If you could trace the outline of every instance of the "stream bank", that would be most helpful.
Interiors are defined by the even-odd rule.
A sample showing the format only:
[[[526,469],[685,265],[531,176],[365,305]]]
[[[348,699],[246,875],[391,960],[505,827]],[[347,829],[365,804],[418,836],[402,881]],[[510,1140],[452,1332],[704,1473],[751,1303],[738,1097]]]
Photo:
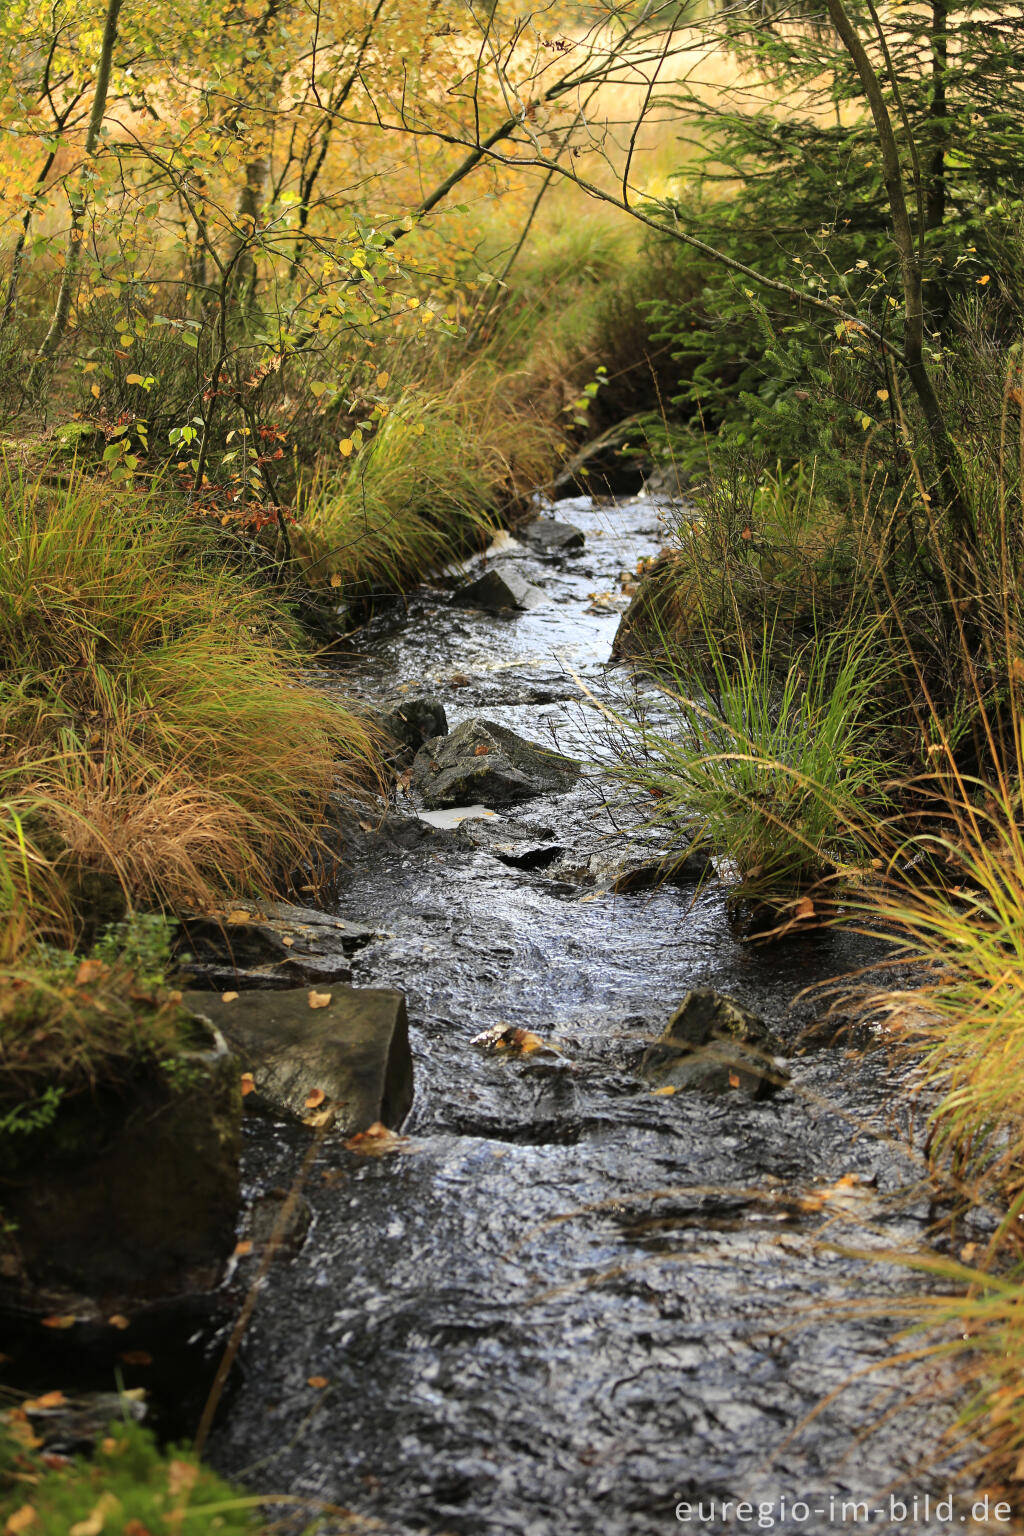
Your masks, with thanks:
[[[349,848],[336,911],[374,933],[350,960],[354,984],[405,992],[417,1088],[405,1140],[383,1157],[364,1157],[326,1139],[304,1186],[310,1225],[296,1256],[272,1265],[244,1343],[229,1409],[209,1446],[216,1468],[263,1490],[320,1499],[356,1512],[335,1528],[474,1536],[648,1536],[678,1528],[676,1504],[716,1501],[704,1530],[736,1529],[719,1502],[748,1499],[769,1507],[776,1530],[832,1529],[829,1501],[867,1500],[887,1511],[890,1492],[941,1495],[952,1473],[941,1443],[951,1410],[929,1399],[932,1377],[885,1364],[899,1326],[892,1315],[923,1283],[883,1254],[922,1245],[934,1214],[921,1163],[908,1148],[901,1087],[881,1048],[805,1037],[816,1006],[796,993],[881,958],[878,949],[850,933],[804,934],[762,950],[741,942],[727,920],[724,888],[713,881],[616,892],[613,872],[636,843],[617,832],[600,773],[584,774],[574,786],[453,827],[421,819],[409,794],[397,814]],[[602,719],[584,706],[574,675],[600,694],[619,614],[620,577],[660,548],[657,507],[645,499],[601,506],[581,497],[556,509],[587,535],[582,552],[550,557],[508,542],[499,557],[546,599],[513,615],[472,611],[436,587],[377,625],[337,681],[376,700],[430,694],[442,700],[451,726],[481,718],[590,763],[604,751]],[[705,985],[737,997],[783,1040],[792,1081],[769,1098],[653,1093],[638,1068],[686,992]],[[246,1117],[245,1175],[251,1200],[291,1184],[308,1148],[308,1130],[264,1114]],[[548,1046],[521,1057],[473,1042],[501,1026],[534,1032]],[[872,1515],[875,1528],[939,1533],[949,1527],[933,1517],[907,1525]],[[793,1516],[797,1500],[809,1501],[811,1522]],[[840,1250],[879,1251],[876,1262]]]

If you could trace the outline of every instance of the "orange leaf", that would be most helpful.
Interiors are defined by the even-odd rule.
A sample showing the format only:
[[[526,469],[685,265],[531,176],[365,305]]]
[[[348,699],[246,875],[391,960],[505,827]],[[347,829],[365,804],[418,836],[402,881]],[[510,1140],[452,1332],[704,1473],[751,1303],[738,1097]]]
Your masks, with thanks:
[[[139,1366],[149,1366],[153,1363],[152,1357],[147,1351],[141,1350],[132,1350],[122,1352],[119,1357],[121,1361],[128,1365]]]
[[[305,1102],[305,1108],[310,1109],[315,1109],[324,1103],[327,1097],[326,1093],[321,1088],[314,1088],[307,1096]]]
[[[379,1121],[373,1123],[364,1131],[356,1134],[346,1140],[344,1144],[347,1149],[361,1156],[383,1156],[407,1144],[408,1139],[400,1136]]]
[[[251,1240],[241,1240],[237,1242],[233,1251],[235,1256],[240,1257],[246,1256],[252,1253],[253,1248],[253,1244]]]
[[[474,756],[478,757],[489,754],[490,749],[487,744],[481,743],[474,750]]]
[[[331,1002],[332,994],[324,993],[320,993],[315,990],[311,989],[308,995],[308,1004],[311,1009],[317,1009],[325,1007]]]
[[[328,1386],[329,1382],[327,1377],[319,1375],[315,1375],[308,1378],[307,1384],[314,1389],[321,1390]]]
[[[70,1328],[74,1326],[77,1320],[74,1315],[52,1315],[42,1319],[42,1326],[53,1329],[61,1330]]]
[[[28,1413],[35,1411],[41,1411],[62,1406],[67,1402],[63,1391],[55,1390],[42,1395],[37,1398],[26,1401],[22,1405],[23,1410]]]
[[[108,968],[103,962],[95,959],[85,959],[80,964],[76,972],[75,983],[79,986],[88,985],[100,979],[106,972]]]
[[[813,901],[808,897],[804,897],[796,902],[794,909],[795,916],[799,919],[809,918],[815,916],[815,907]]]
[[[255,1091],[256,1087],[253,1077],[251,1073],[246,1072],[241,1075],[241,1093],[243,1097]]]
[[[177,1459],[171,1461],[168,1468],[168,1489],[173,1499],[183,1495],[187,1496],[195,1484],[199,1476],[199,1468],[197,1464]]]
[[[239,995],[237,991],[227,991],[221,994],[221,1001],[224,1003],[229,1003],[238,999]]]
[[[122,1331],[128,1329],[130,1325],[129,1319],[122,1314],[114,1314],[107,1318],[107,1325]]]
[[[738,1089],[741,1085],[740,1077],[735,1072],[730,1072],[728,1078],[729,1086],[733,1088]]]

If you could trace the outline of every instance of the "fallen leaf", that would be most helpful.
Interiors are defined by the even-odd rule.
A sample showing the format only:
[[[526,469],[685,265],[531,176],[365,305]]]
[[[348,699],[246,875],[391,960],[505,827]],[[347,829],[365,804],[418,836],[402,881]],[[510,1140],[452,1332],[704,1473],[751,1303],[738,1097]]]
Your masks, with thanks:
[[[242,1074],[240,1079],[242,1096],[244,1097],[256,1091],[256,1087],[252,1073],[247,1072]]]
[[[503,1023],[500,1023],[470,1039],[470,1043],[497,1052],[508,1052],[514,1055],[528,1055],[540,1050],[556,1050],[536,1033]]]
[[[489,754],[490,748],[486,743],[480,743],[474,750],[474,756],[479,757]]]
[[[650,1091],[653,1096],[664,1096],[666,1097],[674,1095],[677,1091],[676,1085],[664,1085]]]
[[[321,1390],[328,1386],[329,1382],[328,1377],[318,1375],[307,1378],[307,1384],[314,1389]]]
[[[118,1440],[111,1436],[107,1436],[100,1441],[100,1449],[103,1454],[110,1456],[118,1454],[119,1449],[123,1448],[126,1442]]]
[[[248,924],[252,919],[253,914],[248,909],[235,909],[228,913],[225,920],[229,925],[241,925]]]
[[[128,1365],[144,1367],[152,1365],[153,1362],[152,1357],[147,1351],[141,1350],[132,1350],[122,1352],[119,1357],[122,1362]]]
[[[340,587],[342,583],[342,579],[340,575],[335,573],[330,576],[330,586],[335,589]]]
[[[51,1315],[42,1319],[42,1326],[57,1330],[62,1330],[70,1328],[74,1326],[77,1320],[74,1315]]]
[[[224,1003],[229,1003],[238,999],[239,995],[237,991],[227,991],[221,994],[221,1001]]]
[[[813,901],[808,897],[803,897],[796,902],[794,909],[794,915],[799,919],[809,918],[815,916],[815,907]]]
[[[750,542],[753,536],[750,528],[747,527],[742,530],[741,535],[742,540],[746,542]]]
[[[333,1105],[328,1100],[325,1107],[311,1111],[302,1117],[303,1122],[306,1126],[316,1129],[330,1124],[334,1120],[336,1111]]]
[[[63,1392],[58,1389],[44,1394],[37,1398],[26,1401],[21,1406],[26,1413],[31,1413],[35,1411],[44,1411],[63,1406],[67,1401]]]
[[[88,985],[100,979],[106,974],[108,967],[101,961],[94,959],[86,959],[81,961],[76,971],[75,982],[78,986]]]
[[[311,989],[308,995],[308,1004],[311,1009],[317,1009],[325,1007],[332,1001],[332,994],[326,993],[320,993]]]
[[[122,1314],[114,1314],[107,1318],[107,1325],[122,1331],[128,1329],[130,1325],[129,1319]]]
[[[960,1251],[960,1257],[961,1261],[968,1264],[972,1263],[976,1256],[978,1251],[978,1244],[974,1242],[968,1242]]]
[[[324,1103],[327,1097],[325,1091],[319,1088],[314,1088],[308,1094],[305,1101],[305,1108],[310,1109],[315,1109]]]
[[[741,1085],[741,1081],[739,1075],[734,1072],[730,1072],[728,1076],[728,1080],[730,1088],[738,1089]]]
[[[189,1493],[197,1481],[199,1474],[199,1468],[197,1464],[174,1458],[169,1464],[168,1471],[168,1490],[173,1499]]]
[[[252,1253],[253,1248],[253,1244],[251,1240],[239,1240],[235,1246],[233,1252],[236,1257],[243,1257]]]
[[[69,1528],[69,1536],[100,1536],[106,1524],[107,1516],[115,1513],[121,1509],[120,1501],[113,1493],[108,1491],[102,1495],[87,1518],[77,1522]]]
[[[282,944],[286,947],[292,947],[295,941],[293,937],[289,935],[284,935],[281,939]]]
[[[25,1504],[9,1516],[4,1527],[5,1536],[18,1536],[18,1534],[27,1530],[37,1522],[36,1512],[33,1506]]]
[[[400,1136],[382,1123],[378,1121],[369,1126],[365,1131],[357,1133],[346,1140],[344,1144],[347,1149],[361,1156],[383,1156],[408,1144],[408,1138]]]
[[[471,680],[466,674],[460,672],[456,672],[449,677],[449,686],[456,689],[470,686]]]

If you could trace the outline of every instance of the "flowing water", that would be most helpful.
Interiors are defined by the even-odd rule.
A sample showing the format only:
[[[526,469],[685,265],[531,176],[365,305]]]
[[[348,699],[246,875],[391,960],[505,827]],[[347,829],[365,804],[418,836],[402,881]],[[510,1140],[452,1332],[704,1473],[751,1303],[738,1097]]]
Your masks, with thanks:
[[[906,1147],[895,1073],[869,1041],[810,1044],[804,1031],[821,1004],[792,1001],[803,989],[878,957],[854,934],[808,934],[765,948],[743,942],[729,926],[721,884],[622,893],[565,877],[569,865],[623,848],[599,773],[588,773],[571,794],[530,801],[503,816],[504,857],[459,832],[401,818],[351,854],[337,909],[382,933],[354,959],[355,985],[400,987],[407,995],[418,1079],[407,1144],[388,1158],[360,1158],[328,1138],[304,1186],[313,1218],[301,1252],[273,1265],[243,1345],[238,1385],[211,1448],[215,1464],[263,1490],[322,1499],[353,1512],[325,1529],[493,1536],[657,1536],[676,1530],[963,1530],[971,1527],[922,1511],[946,1487],[941,1435],[950,1418],[930,1373],[887,1365],[903,1303],[922,1282],[883,1255],[923,1243],[931,1212],[919,1160]],[[587,532],[586,550],[559,563],[513,547],[502,556],[545,591],[549,602],[525,614],[498,617],[458,607],[444,588],[426,591],[374,635],[338,681],[376,698],[436,693],[454,723],[476,714],[594,762],[607,723],[576,686],[608,697],[607,663],[618,616],[604,595],[661,543],[656,508],[644,501],[601,507],[581,498],[557,509]],[[690,986],[711,985],[754,1007],[788,1044],[793,1083],[771,1099],[654,1094],[636,1072],[645,1047]],[[247,1178],[253,1193],[293,1181],[310,1133],[252,1116],[248,1127]],[[472,1039],[499,1022],[533,1030],[557,1049],[517,1058],[489,1053]],[[549,864],[527,870],[505,861],[517,834]]]

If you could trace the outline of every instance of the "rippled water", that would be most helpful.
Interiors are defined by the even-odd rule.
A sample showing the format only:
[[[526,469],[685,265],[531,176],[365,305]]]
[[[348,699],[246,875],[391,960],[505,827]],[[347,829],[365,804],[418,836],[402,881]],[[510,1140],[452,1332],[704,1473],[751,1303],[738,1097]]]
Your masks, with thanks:
[[[893,1302],[920,1284],[905,1267],[842,1252],[915,1248],[931,1216],[919,1161],[905,1147],[894,1078],[880,1051],[805,1044],[813,1000],[790,1006],[801,989],[874,959],[865,942],[849,934],[809,935],[757,950],[733,935],[719,885],[619,895],[569,884],[550,869],[514,869],[463,836],[406,823],[351,856],[337,910],[380,927],[383,936],[355,957],[355,984],[400,986],[409,998],[418,1090],[404,1151],[371,1162],[327,1141],[305,1187],[314,1221],[299,1256],[273,1267],[242,1351],[242,1377],[212,1447],[215,1462],[260,1489],[317,1497],[355,1512],[336,1528],[476,1536],[645,1536],[682,1529],[844,1530],[843,1499],[887,1511],[891,1490],[938,1493],[946,1484],[940,1439],[950,1411],[926,1395],[932,1380],[884,1364],[894,1342]],[[428,690],[443,698],[451,724],[477,714],[595,760],[605,721],[582,700],[572,672],[603,698],[614,685],[604,669],[619,616],[600,601],[660,540],[656,509],[641,501],[612,508],[579,500],[557,509],[587,532],[587,550],[559,565],[515,549],[507,556],[551,601],[519,617],[493,617],[454,606],[446,590],[429,591],[376,633],[340,679],[374,698]],[[761,1013],[792,1050],[792,1085],[767,1102],[652,1093],[635,1072],[645,1046],[693,984],[729,991]],[[571,795],[528,802],[506,818],[573,852],[617,847],[601,776],[590,772]],[[309,1133],[254,1118],[248,1126],[247,1176],[253,1192],[291,1182]],[[471,1039],[499,1021],[531,1028],[557,1049],[516,1060],[487,1055]],[[944,1532],[946,1521],[871,1517],[872,1529]],[[750,1499],[763,1508],[746,1521],[721,1512],[721,1501]],[[704,1505],[689,1523],[675,1519],[679,1501]]]

